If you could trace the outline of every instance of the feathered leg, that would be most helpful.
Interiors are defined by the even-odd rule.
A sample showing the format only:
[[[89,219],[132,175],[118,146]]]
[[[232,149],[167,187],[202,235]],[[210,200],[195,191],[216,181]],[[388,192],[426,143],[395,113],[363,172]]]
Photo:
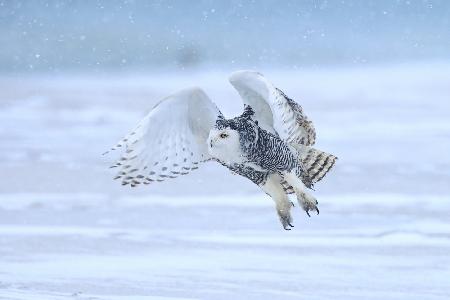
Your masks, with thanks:
[[[293,187],[297,197],[300,206],[304,209],[308,216],[310,216],[309,211],[316,211],[319,215],[319,210],[317,206],[318,202],[313,196],[306,192],[306,188],[304,184],[301,179],[296,173],[295,169],[288,172],[287,171],[282,173],[283,177],[287,182],[287,183]]]
[[[270,174],[264,184],[259,185],[262,190],[267,194],[275,201],[277,213],[279,218],[282,225],[285,230],[291,230],[293,220],[290,211],[293,205],[290,201],[281,183],[282,181],[281,177],[277,174]]]

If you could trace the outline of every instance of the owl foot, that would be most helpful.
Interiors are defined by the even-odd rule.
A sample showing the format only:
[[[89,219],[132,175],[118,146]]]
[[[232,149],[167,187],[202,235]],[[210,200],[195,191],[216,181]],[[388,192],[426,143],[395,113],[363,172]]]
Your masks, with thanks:
[[[316,199],[305,191],[306,188],[302,181],[295,172],[292,171],[283,173],[283,177],[287,182],[289,184],[293,187],[296,194],[298,203],[303,209],[310,218],[310,211],[316,211],[317,214],[319,214],[319,210],[317,206],[318,202]]]
[[[301,197],[298,198],[300,204],[305,211],[309,218],[311,216],[309,212],[311,211],[315,211],[318,216],[320,212],[317,206],[318,205],[318,201],[312,196],[306,193],[301,193]]]
[[[283,210],[278,210],[277,212],[281,223],[284,229],[287,230],[291,230],[294,226],[292,223],[292,218],[289,211],[287,212]]]

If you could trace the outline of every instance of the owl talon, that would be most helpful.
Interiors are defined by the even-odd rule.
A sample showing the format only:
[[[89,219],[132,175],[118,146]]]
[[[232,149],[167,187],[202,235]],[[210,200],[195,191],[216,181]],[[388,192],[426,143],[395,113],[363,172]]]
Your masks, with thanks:
[[[280,211],[278,212],[280,221],[281,222],[284,229],[287,230],[291,230],[290,226],[291,227],[295,227],[292,224],[292,218],[289,212],[287,214],[284,212],[282,211]]]
[[[304,193],[299,193],[297,196],[299,203],[308,216],[309,217],[311,217],[310,211],[314,211],[318,214],[317,215],[319,214],[319,210],[317,206],[318,202],[314,197],[308,194],[303,192]]]

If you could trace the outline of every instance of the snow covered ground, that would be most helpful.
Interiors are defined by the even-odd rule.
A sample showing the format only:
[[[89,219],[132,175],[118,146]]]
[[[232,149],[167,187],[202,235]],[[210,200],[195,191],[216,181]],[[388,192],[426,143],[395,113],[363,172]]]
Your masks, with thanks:
[[[335,154],[340,158],[336,167],[316,188],[321,215],[309,218],[297,206],[294,211],[294,231],[284,231],[278,221],[270,199],[245,179],[230,175],[226,169],[211,163],[190,175],[157,185],[131,189],[112,180],[113,174],[108,167],[113,158],[100,155],[128,131],[158,100],[175,90],[192,85],[201,86],[228,116],[239,114],[241,107],[238,95],[228,83],[225,72],[204,72],[169,74],[140,74],[100,76],[84,75],[53,77],[0,77],[0,299],[322,299],[449,299],[450,288],[450,63],[431,63],[358,68],[314,69],[292,72],[262,70],[268,78],[301,104],[315,124],[318,134],[317,147]]]

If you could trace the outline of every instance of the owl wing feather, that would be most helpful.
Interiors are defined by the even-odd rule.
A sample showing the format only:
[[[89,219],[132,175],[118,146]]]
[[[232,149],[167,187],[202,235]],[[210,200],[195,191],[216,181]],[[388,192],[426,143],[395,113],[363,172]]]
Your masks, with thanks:
[[[244,103],[251,106],[255,113],[255,117],[261,127],[278,135],[278,136],[296,149],[301,163],[304,169],[310,183],[315,183],[321,180],[335,164],[337,157],[333,155],[311,147],[315,142],[316,135],[314,127],[312,123],[304,113],[302,107],[297,103],[288,97],[280,90],[267,80],[260,73],[252,71],[239,71],[234,73],[230,77],[230,83],[237,89]],[[282,182],[283,187],[288,194],[292,188],[286,182]]]
[[[197,169],[201,163],[210,159],[207,149],[207,140],[210,130],[214,125],[217,118],[222,115],[216,106],[200,88],[192,88],[180,91],[162,100],[141,120],[133,131],[127,135],[111,150],[122,149],[122,155],[111,168],[119,168],[115,179],[121,179],[123,185],[129,184],[133,187],[142,184],[157,182],[187,174],[191,171]]]
[[[236,89],[243,100],[244,104],[251,106],[255,112],[255,118],[263,129],[276,134],[285,141],[295,147],[299,145],[314,145],[316,134],[312,122],[308,120],[300,105],[288,97],[280,90],[267,80],[260,73],[253,71],[239,71],[234,73],[229,77],[230,82]]]

